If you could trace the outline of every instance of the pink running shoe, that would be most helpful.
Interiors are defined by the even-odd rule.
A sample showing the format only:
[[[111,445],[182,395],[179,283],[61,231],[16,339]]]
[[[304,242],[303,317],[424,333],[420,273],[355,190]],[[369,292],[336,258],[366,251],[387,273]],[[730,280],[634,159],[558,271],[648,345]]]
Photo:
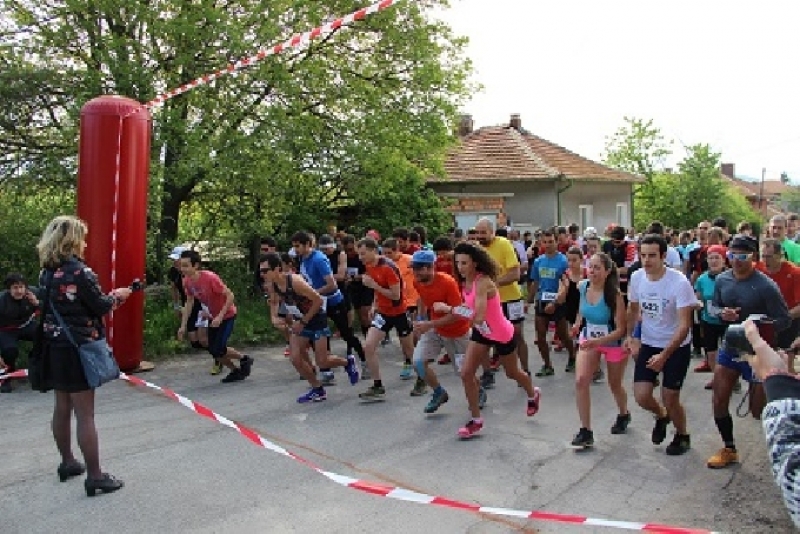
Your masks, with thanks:
[[[482,429],[483,423],[483,419],[473,420],[475,419],[470,419],[465,426],[459,429],[458,432],[459,437],[463,439],[468,439],[472,437],[478,433]]]
[[[541,395],[541,391],[539,387],[534,387],[534,397],[528,400],[527,405],[527,416],[530,417],[535,416],[539,409]]]

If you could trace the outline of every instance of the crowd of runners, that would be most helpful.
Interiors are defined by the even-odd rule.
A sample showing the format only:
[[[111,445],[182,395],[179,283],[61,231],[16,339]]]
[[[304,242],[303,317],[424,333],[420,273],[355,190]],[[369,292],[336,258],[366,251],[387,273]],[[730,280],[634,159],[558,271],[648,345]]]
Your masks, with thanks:
[[[625,375],[629,362],[633,368],[633,397],[639,406],[653,415],[652,443],[664,443],[671,424],[675,435],[664,451],[671,456],[685,453],[692,446],[680,394],[693,357],[700,359],[694,371],[714,373],[705,388],[712,390],[712,412],[723,447],[709,458],[708,467],[719,468],[738,462],[729,405],[734,391],[741,389],[740,378],[747,383],[750,412],[758,418],[766,402],[763,387],[741,355],[723,343],[726,327],[756,316],[771,346],[789,349],[797,338],[800,313],[800,278],[797,217],[775,216],[762,236],[755,237],[746,222],[730,232],[724,220],[703,221],[693,230],[674,231],[655,221],[641,234],[611,224],[601,236],[594,228],[558,227],[523,234],[483,219],[465,233],[457,229],[428,243],[424,228],[398,228],[385,240],[373,229],[361,237],[344,234],[318,236],[300,230],[290,237],[291,249],[279,253],[274,239],[263,238],[256,284],[267,300],[272,324],[286,335],[285,354],[309,388],[296,400],[300,403],[325,401],[336,368],[342,367],[350,384],[369,383],[357,396],[363,402],[382,401],[388,396],[378,352],[396,335],[404,359],[399,378],[412,381],[411,396],[430,396],[422,411],[433,414],[452,398],[437,378],[436,365],[452,365],[461,378],[470,416],[457,435],[468,439],[483,429],[482,411],[499,368],[527,394],[523,409],[528,417],[537,415],[548,378],[556,374],[551,351],[567,351],[566,373],[574,373],[579,429],[571,443],[578,448],[594,446],[594,432],[591,417],[592,383],[606,381],[619,411],[609,432],[623,435],[631,421]],[[223,383],[245,380],[254,360],[227,346],[236,312],[233,295],[215,273],[200,269],[200,257],[194,250],[174,250],[176,303],[183,312],[179,337],[188,331],[194,346],[207,346],[214,359],[212,375],[229,368]],[[523,324],[533,316],[540,364],[533,371]],[[331,355],[331,336],[340,336],[347,348],[344,356]]]
[[[694,371],[714,373],[706,388],[712,390],[712,412],[723,446],[708,461],[708,467],[719,468],[738,462],[729,405],[733,392],[747,382],[750,412],[758,418],[766,402],[763,387],[742,356],[722,342],[727,326],[756,315],[770,346],[788,349],[796,342],[800,312],[800,246],[797,242],[797,216],[775,216],[763,236],[756,237],[747,223],[730,233],[724,220],[700,223],[694,230],[674,231],[655,221],[641,234],[611,224],[601,235],[594,228],[558,227],[523,234],[483,219],[465,233],[457,229],[428,243],[424,228],[397,229],[385,240],[373,229],[361,237],[343,234],[317,236],[300,230],[290,237],[291,249],[279,253],[274,239],[263,238],[255,285],[266,297],[272,324],[286,335],[285,354],[309,388],[296,400],[300,403],[325,401],[336,368],[342,368],[351,384],[369,383],[357,396],[363,402],[382,401],[388,396],[378,352],[396,335],[404,358],[399,378],[412,381],[411,396],[430,396],[422,411],[428,414],[438,411],[455,393],[445,389],[437,378],[436,365],[451,365],[460,376],[470,416],[457,435],[469,439],[484,427],[482,412],[500,369],[525,392],[524,412],[528,418],[538,414],[548,379],[557,373],[550,352],[567,351],[566,373],[574,373],[578,428],[571,445],[582,448],[593,446],[595,437],[591,416],[592,383],[606,381],[619,411],[609,432],[623,435],[631,421],[625,375],[629,362],[633,368],[633,397],[639,406],[653,415],[652,443],[664,443],[671,424],[675,435],[664,451],[677,456],[690,449],[689,429],[679,396],[693,357],[701,358]],[[229,384],[248,378],[255,360],[227,345],[237,314],[234,295],[216,273],[202,268],[199,252],[179,247],[173,251],[170,278],[180,322],[178,337],[188,336],[193,347],[208,349],[213,358],[212,375],[228,370],[222,381]],[[16,346],[7,333],[24,314],[30,319],[35,299],[20,276],[11,276],[0,304],[0,333],[5,368],[13,368]],[[522,325],[533,317],[540,364],[534,369]],[[347,346],[344,356],[333,355],[329,341],[336,334]],[[8,392],[11,380],[1,386]]]

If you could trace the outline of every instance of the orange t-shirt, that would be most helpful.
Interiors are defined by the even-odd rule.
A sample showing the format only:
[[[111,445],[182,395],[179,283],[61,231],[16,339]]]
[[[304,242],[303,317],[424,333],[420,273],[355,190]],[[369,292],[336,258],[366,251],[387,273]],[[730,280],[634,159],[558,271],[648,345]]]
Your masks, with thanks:
[[[451,306],[458,306],[462,304],[461,291],[458,284],[452,276],[440,272],[436,272],[432,283],[427,285],[414,282],[414,286],[420,297],[432,321],[442,317],[447,314],[433,312],[432,307],[435,302],[444,302]],[[448,338],[462,337],[470,330],[470,322],[466,319],[461,318],[450,324],[436,328],[437,333]]]
[[[402,254],[395,262],[400,271],[403,281],[402,293],[406,308],[417,306],[418,295],[414,285],[415,280],[412,265],[412,256],[407,254]]]
[[[394,262],[384,257],[380,257],[375,265],[366,265],[366,274],[372,278],[381,288],[388,289],[395,285],[399,284],[403,285],[399,269]],[[401,287],[401,294],[398,301],[393,301],[378,291],[375,291],[376,307],[377,311],[383,315],[390,316],[396,316],[406,313],[406,306],[404,298],[404,292],[406,288]]]
[[[795,266],[790,262],[784,260],[778,273],[769,273],[762,261],[757,264],[757,269],[771,278],[778,286],[787,306],[790,310],[800,303],[800,267]]]

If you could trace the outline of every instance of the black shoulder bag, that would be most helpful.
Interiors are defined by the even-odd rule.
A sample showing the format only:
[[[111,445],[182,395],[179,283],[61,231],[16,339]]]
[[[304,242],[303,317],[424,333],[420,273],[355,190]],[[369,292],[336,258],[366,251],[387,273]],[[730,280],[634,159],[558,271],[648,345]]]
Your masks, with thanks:
[[[28,376],[32,389],[43,393],[53,389],[52,380],[50,376],[47,355],[48,345],[44,342],[43,328],[46,312],[50,301],[51,287],[54,272],[46,271],[45,283],[46,287],[45,297],[41,304],[40,311],[40,315],[38,327],[35,333],[32,348],[28,356]]]
[[[76,341],[68,327],[57,310],[52,305],[52,312],[69,341],[78,351],[87,383],[90,388],[95,389],[105,383],[119,378],[120,370],[105,337],[78,345]]]

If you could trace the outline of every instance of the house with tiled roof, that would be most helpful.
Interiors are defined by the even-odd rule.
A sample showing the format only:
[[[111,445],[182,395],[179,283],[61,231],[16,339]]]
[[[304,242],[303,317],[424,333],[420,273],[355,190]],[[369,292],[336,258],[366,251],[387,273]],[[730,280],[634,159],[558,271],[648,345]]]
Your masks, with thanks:
[[[743,194],[755,211],[766,218],[785,213],[786,209],[785,196],[782,201],[782,196],[798,191],[798,187],[781,180],[764,180],[760,182],[754,182],[735,177],[735,165],[731,163],[723,163],[720,168],[720,174],[722,179],[732,184],[739,192]]]
[[[459,228],[468,229],[481,217],[492,219],[499,225],[509,225],[523,230],[576,223],[583,229],[590,227],[603,228],[612,223],[630,226],[632,219],[632,198],[634,185],[643,182],[645,178],[614,169],[579,155],[562,146],[542,138],[523,128],[520,115],[513,114],[508,124],[474,129],[471,116],[462,115],[459,127],[459,142],[447,155],[444,166],[445,177],[429,179],[428,185],[440,196],[451,200],[450,209]]]

